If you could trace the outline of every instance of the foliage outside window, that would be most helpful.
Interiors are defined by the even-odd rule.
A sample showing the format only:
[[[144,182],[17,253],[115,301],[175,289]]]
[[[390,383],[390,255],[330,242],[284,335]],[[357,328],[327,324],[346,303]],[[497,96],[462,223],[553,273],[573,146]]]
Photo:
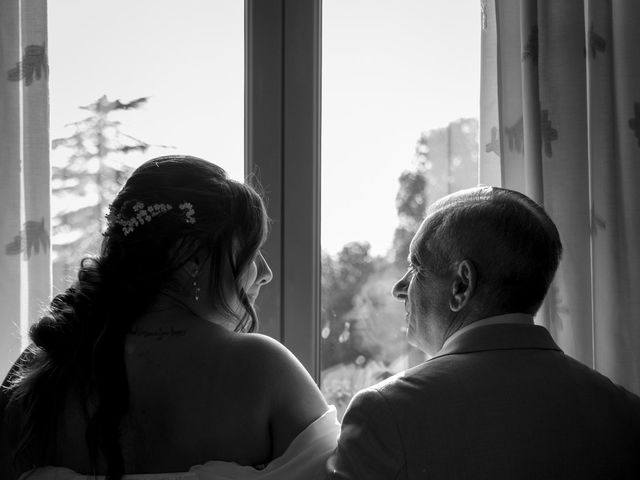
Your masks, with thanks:
[[[79,108],[88,112],[87,117],[68,126],[74,130],[68,137],[53,139],[52,149],[64,149],[66,154],[53,163],[52,174],[53,284],[54,292],[63,291],[74,277],[82,258],[89,254],[98,252],[108,206],[134,167],[127,160],[126,154],[133,152],[146,152],[151,145],[122,131],[121,121],[116,118],[117,114],[138,109],[148,101],[143,97],[127,102],[112,100],[103,95],[93,103]]]

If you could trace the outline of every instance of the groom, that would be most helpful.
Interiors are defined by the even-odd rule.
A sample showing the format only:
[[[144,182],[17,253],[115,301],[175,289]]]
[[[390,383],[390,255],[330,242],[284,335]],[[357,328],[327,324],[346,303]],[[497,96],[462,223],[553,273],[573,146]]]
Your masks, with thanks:
[[[555,225],[540,206],[520,193],[500,188],[480,187],[452,194],[433,205],[410,245],[409,272],[394,285],[393,294],[406,305],[409,342],[433,357],[424,363],[356,394],[345,415],[338,447],[327,463],[329,479],[395,480],[408,479],[553,479],[640,478],[640,399],[562,352],[545,329],[532,323],[557,268],[563,248]]]

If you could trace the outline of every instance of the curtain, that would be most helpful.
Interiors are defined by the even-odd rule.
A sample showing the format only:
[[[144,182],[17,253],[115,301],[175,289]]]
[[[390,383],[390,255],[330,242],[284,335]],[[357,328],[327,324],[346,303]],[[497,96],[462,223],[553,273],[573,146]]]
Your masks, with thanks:
[[[26,343],[29,324],[36,320],[49,299],[51,280],[50,253],[50,192],[47,35],[46,0],[1,0],[0,6],[0,286],[0,378],[4,377]]]
[[[640,188],[640,3],[635,0],[481,0],[482,42],[480,156],[480,183],[502,186],[523,192],[543,205],[557,224],[564,247],[563,259],[544,305],[535,321],[547,327],[565,352],[640,395]]]

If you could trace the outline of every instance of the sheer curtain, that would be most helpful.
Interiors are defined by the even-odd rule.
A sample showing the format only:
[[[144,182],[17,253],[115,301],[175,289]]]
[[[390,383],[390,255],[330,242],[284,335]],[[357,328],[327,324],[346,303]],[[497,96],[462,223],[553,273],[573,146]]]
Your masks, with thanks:
[[[27,340],[26,334],[30,323],[37,319],[42,308],[49,299],[51,279],[50,256],[50,191],[47,38],[46,0],[1,0],[0,5],[0,65],[2,70],[0,78],[0,322],[0,380],[6,374]]]
[[[558,225],[565,249],[564,257],[546,303],[536,321],[546,326],[566,353],[589,365],[636,393],[640,392],[640,184],[640,3],[635,0],[566,0],[558,1],[514,0],[482,0],[482,74],[480,182],[520,190],[542,203]]]

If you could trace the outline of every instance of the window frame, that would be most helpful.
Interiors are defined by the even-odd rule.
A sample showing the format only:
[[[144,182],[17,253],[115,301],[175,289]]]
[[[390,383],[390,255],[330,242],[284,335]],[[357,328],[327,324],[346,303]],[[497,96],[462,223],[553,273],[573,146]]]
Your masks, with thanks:
[[[320,248],[320,171],[321,21],[322,0],[245,0],[245,173],[255,177],[264,192],[271,221],[271,232],[263,251],[275,277],[256,302],[261,324],[260,331],[280,341],[297,357],[319,385],[320,381],[320,286],[321,277]]]

